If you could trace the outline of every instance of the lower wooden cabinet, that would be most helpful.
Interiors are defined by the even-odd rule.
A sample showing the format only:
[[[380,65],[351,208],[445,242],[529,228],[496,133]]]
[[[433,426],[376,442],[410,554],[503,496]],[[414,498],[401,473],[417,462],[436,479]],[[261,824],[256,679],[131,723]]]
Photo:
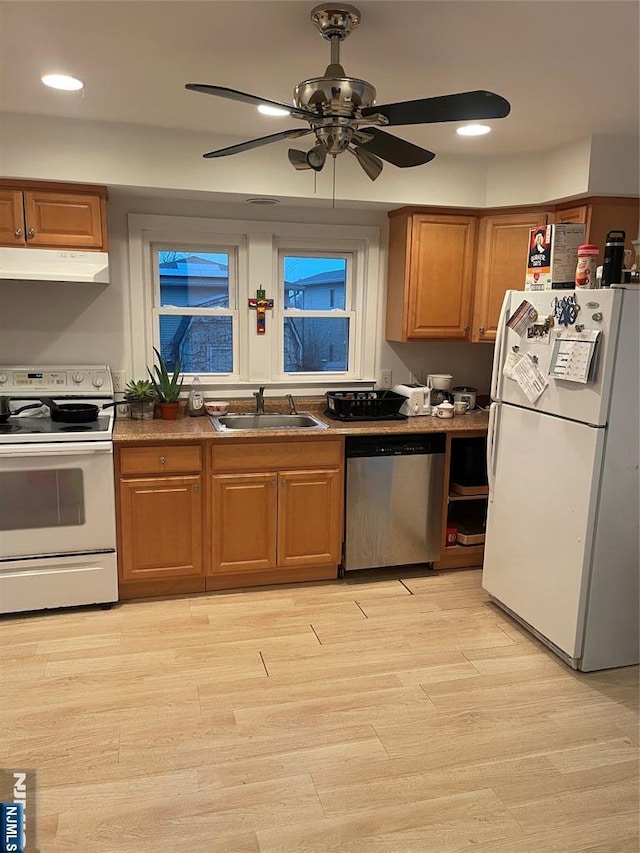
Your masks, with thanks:
[[[119,598],[142,597],[152,595],[204,591],[204,569],[205,505],[202,445],[198,444],[166,444],[121,447],[116,454]]]
[[[335,577],[341,556],[343,520],[343,442],[341,438],[319,440],[241,442],[212,442],[210,505],[211,550],[207,589]]]
[[[341,557],[343,522],[343,438],[333,437],[322,440],[205,441],[197,444],[144,444],[119,448],[116,454],[119,583],[121,598],[140,597],[336,577]]]
[[[321,565],[337,565],[341,556],[341,511],[342,475],[340,470],[318,470],[312,471],[280,472],[278,476],[278,516],[277,561],[279,566],[290,567]]]
[[[121,552],[121,576],[123,581],[155,580],[167,577],[177,577],[200,574],[202,570],[202,476],[169,476],[140,479],[122,480],[120,486]]]
[[[212,476],[212,571],[230,573],[267,570],[276,567],[277,473],[259,473],[243,475],[224,474]]]

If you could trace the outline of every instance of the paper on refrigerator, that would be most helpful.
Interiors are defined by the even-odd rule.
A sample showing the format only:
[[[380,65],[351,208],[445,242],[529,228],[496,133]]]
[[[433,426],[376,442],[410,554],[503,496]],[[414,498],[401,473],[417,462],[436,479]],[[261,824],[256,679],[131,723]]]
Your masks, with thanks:
[[[531,403],[535,403],[542,394],[548,385],[546,377],[542,374],[532,356],[528,353],[519,360],[512,370],[512,378],[516,381],[523,392]]]
[[[554,343],[550,364],[549,375],[556,379],[561,379],[581,383],[595,381],[595,373],[598,345],[601,338],[601,330],[584,330],[580,332],[568,329],[559,333]]]

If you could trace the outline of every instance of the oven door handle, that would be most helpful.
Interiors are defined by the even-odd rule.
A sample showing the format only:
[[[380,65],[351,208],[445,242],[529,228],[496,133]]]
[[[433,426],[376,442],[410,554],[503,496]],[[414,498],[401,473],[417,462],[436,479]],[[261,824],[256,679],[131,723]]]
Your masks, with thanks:
[[[14,445],[0,446],[0,459],[13,458],[49,457],[54,456],[58,457],[86,455],[113,454],[113,446],[111,442],[96,441],[92,442],[78,443],[64,442],[41,444],[28,444],[22,445],[18,448]]]

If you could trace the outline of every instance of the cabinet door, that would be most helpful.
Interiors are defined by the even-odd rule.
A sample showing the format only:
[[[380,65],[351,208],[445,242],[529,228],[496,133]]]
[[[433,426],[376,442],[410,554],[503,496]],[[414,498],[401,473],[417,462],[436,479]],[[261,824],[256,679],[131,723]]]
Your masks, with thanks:
[[[409,282],[409,300],[407,320],[407,340],[443,339],[462,340],[468,339],[470,324],[476,220],[473,216],[439,215],[416,215],[412,217]]]
[[[339,563],[340,557],[342,522],[342,480],[339,469],[312,471],[282,472],[278,475],[278,566],[283,567],[296,567]]]
[[[213,475],[212,480],[212,543],[213,551],[212,568],[215,573],[230,573],[253,572],[274,568],[276,564],[277,473],[263,473],[242,475]]]
[[[120,497],[121,581],[139,581],[197,575],[202,572],[202,497],[200,476],[158,477],[120,481]]]
[[[587,235],[589,230],[590,210],[590,206],[586,205],[583,205],[556,211],[554,218],[554,223],[587,224]]]
[[[26,241],[25,235],[22,192],[2,189],[0,193],[0,246],[8,246],[13,247],[24,246]]]
[[[478,259],[475,285],[472,341],[477,342],[495,342],[497,324],[505,291],[509,289],[524,289],[527,259],[529,229],[537,225],[546,224],[549,215],[543,212],[523,213],[487,215],[480,219]]]
[[[27,244],[34,247],[103,249],[103,233],[102,200],[98,195],[31,191],[25,191],[24,196]]]

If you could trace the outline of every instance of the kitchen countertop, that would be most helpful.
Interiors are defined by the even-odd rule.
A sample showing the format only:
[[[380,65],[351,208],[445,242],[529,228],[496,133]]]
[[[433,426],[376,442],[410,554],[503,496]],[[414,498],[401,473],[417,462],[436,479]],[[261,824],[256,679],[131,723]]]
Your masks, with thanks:
[[[285,430],[247,430],[224,433],[215,430],[208,417],[185,417],[172,421],[158,419],[148,420],[133,420],[119,417],[115,423],[113,437],[114,443],[202,440],[206,439],[227,440],[231,437],[256,439],[277,437],[298,438],[308,437],[325,438],[337,435],[413,434],[439,432],[460,433],[477,430],[486,430],[488,426],[488,411],[481,410],[447,419],[425,416],[411,417],[401,421],[355,421],[349,422],[333,420],[324,415],[323,407],[307,405],[299,407],[300,412],[309,411],[327,425],[328,429],[322,430],[289,429]]]

